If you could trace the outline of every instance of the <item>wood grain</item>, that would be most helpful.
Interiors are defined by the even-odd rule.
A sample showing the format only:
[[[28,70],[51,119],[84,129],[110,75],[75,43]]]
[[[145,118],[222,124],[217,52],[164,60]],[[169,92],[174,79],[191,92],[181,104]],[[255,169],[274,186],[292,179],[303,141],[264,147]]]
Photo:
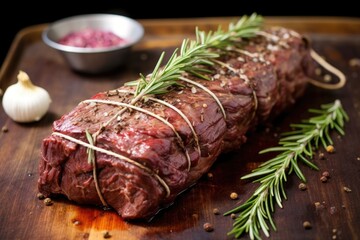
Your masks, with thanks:
[[[100,91],[112,89],[138,76],[138,72],[149,73],[163,50],[168,52],[178,46],[184,37],[192,37],[195,25],[205,29],[213,29],[219,24],[225,25],[234,18],[184,19],[158,20],[140,20],[145,28],[145,38],[135,47],[129,63],[117,71],[104,75],[91,76],[78,74],[71,71],[56,52],[50,49],[41,42],[41,32],[47,24],[28,27],[18,34],[0,71],[0,88],[4,90],[8,86],[16,81],[16,75],[20,69],[26,71],[32,79],[34,83],[47,89],[52,97],[53,102],[47,115],[40,122],[28,124],[16,124],[8,118],[1,107],[0,116],[0,127],[6,127],[8,132],[0,131],[0,205],[0,239],[104,239],[104,232],[108,231],[112,239],[232,239],[227,233],[231,228],[233,219],[221,215],[251,195],[256,185],[240,180],[241,176],[249,172],[261,162],[267,159],[269,155],[258,155],[259,150],[276,144],[279,132],[288,130],[288,125],[310,115],[306,112],[309,107],[316,108],[321,104],[340,99],[350,116],[350,120],[346,125],[346,137],[341,137],[333,133],[336,151],[334,154],[325,153],[326,158],[322,161],[317,155],[313,160],[320,167],[320,171],[315,171],[303,166],[301,167],[307,179],[308,190],[304,191],[298,189],[299,180],[294,176],[289,177],[286,188],[288,198],[283,209],[276,208],[274,217],[278,232],[271,231],[271,239],[333,239],[360,239],[360,148],[360,121],[360,66],[349,66],[349,60],[360,57],[360,19],[336,18],[266,18],[267,25],[279,25],[292,28],[308,36],[314,48],[330,62],[342,70],[348,78],[348,83],[342,90],[330,91],[309,87],[305,95],[294,107],[278,118],[276,122],[249,134],[247,143],[238,151],[221,156],[211,169],[212,179],[205,176],[194,186],[179,196],[173,205],[162,211],[151,222],[125,222],[113,212],[86,206],[79,206],[63,198],[55,199],[53,206],[45,206],[42,201],[37,199],[38,164],[41,140],[51,132],[52,122],[63,114],[69,111],[82,100],[90,97]],[[207,221],[214,225],[215,231],[208,233],[203,230],[203,225]],[[323,183],[319,180],[323,171],[329,171],[330,177],[329,182]],[[231,200],[228,195],[235,190],[239,195],[239,200]],[[311,221],[312,229],[305,230],[301,224],[305,221]],[[213,215],[213,208],[218,208],[222,214]],[[344,191],[344,187],[351,188],[351,192]],[[320,203],[319,207],[314,206],[316,202]]]

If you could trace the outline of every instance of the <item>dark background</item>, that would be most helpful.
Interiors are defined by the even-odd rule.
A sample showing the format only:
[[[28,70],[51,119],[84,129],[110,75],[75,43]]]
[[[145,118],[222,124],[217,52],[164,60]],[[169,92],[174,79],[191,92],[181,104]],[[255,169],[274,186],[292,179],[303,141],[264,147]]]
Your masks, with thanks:
[[[62,0],[58,1],[48,1],[47,4],[39,4],[29,1],[22,3],[18,2],[17,6],[10,2],[14,6],[2,7],[0,9],[1,44],[0,51],[0,65],[1,65],[17,32],[23,28],[33,25],[52,22],[62,18],[80,14],[99,13],[113,13],[122,14],[137,19],[166,18],[189,18],[227,16],[238,16],[255,12],[265,16],[327,16],[358,17],[360,13],[359,9],[355,5],[355,1],[325,1],[323,4],[315,0],[289,1],[281,2],[268,0],[226,1],[192,1],[188,0],[176,1],[169,1],[161,3],[154,1],[107,0],[97,1],[79,1]]]

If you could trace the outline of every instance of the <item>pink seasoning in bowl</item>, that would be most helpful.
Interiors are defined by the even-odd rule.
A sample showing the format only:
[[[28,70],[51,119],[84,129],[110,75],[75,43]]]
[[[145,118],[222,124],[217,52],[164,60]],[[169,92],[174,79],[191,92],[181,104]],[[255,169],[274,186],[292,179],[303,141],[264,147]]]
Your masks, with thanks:
[[[59,40],[58,43],[69,46],[85,48],[97,48],[110,47],[125,44],[126,40],[120,37],[109,31],[100,30],[94,29],[85,29],[83,30],[69,33]]]

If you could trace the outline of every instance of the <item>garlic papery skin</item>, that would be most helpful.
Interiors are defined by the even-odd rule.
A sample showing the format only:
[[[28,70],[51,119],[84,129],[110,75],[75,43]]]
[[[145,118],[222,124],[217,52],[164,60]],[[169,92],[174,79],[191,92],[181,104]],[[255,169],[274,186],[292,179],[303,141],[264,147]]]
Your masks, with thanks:
[[[20,71],[17,77],[19,82],[8,87],[4,93],[2,102],[4,110],[8,116],[12,119],[17,122],[31,122],[38,121],[45,115],[49,108],[51,102],[51,98],[46,90],[40,87],[34,85],[31,81],[28,75],[24,72]]]

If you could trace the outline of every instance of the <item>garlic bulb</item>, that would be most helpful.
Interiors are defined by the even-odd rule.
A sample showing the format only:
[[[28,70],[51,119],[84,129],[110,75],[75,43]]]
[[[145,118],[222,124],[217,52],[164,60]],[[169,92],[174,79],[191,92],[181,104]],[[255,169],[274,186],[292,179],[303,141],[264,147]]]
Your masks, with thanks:
[[[29,122],[38,121],[45,115],[48,110],[49,106],[51,102],[51,98],[46,90],[40,87],[33,85],[28,75],[24,72],[20,71],[17,77],[19,82],[8,87],[4,93],[3,98],[2,104],[5,111],[8,116],[12,119],[17,122]]]

